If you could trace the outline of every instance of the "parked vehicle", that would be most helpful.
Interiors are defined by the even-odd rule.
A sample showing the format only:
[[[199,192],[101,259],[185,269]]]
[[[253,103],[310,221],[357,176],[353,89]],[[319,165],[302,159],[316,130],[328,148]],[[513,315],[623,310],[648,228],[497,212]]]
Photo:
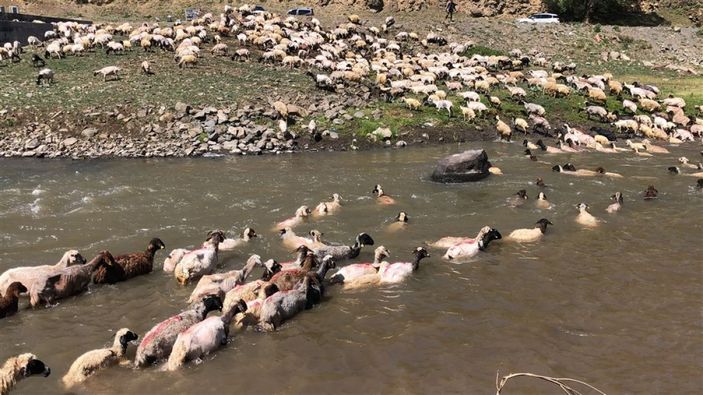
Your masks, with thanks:
[[[308,7],[298,7],[296,8],[291,9],[288,11],[288,15],[303,16],[313,16],[314,12],[312,8]]]
[[[543,24],[549,24],[560,23],[558,15],[549,13],[538,13],[534,14],[527,18],[522,18],[517,20],[518,23]]]

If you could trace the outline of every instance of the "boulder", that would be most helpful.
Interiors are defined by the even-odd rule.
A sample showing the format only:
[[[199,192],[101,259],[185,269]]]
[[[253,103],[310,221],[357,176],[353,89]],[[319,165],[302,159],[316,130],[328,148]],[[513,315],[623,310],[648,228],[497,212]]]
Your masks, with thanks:
[[[489,175],[489,164],[487,155],[484,150],[468,150],[461,153],[455,154],[442,159],[438,163],[436,168],[432,174],[431,179],[436,182],[449,183],[476,182],[485,178]]]
[[[384,1],[382,0],[367,0],[366,5],[371,9],[377,12],[379,12],[383,10],[384,6]]]

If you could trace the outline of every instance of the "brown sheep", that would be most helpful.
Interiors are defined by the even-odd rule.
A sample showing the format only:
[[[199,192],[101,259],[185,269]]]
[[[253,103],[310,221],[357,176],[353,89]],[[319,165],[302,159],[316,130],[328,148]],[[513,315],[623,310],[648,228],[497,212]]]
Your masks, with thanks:
[[[158,250],[165,248],[165,244],[158,238],[154,238],[150,242],[145,251],[128,254],[120,255],[114,258],[117,265],[120,269],[113,270],[109,267],[102,267],[97,269],[93,277],[93,282],[97,284],[107,283],[114,284],[115,282],[124,281],[137,276],[150,273],[153,269],[153,265],[155,254]],[[116,276],[110,276],[108,272],[116,273]]]
[[[19,282],[13,282],[7,289],[4,296],[0,296],[0,318],[8,317],[15,314],[18,310],[18,304],[20,292],[21,293],[27,292],[27,288]]]
[[[51,304],[60,299],[76,295],[86,290],[91,280],[92,273],[98,269],[105,266],[116,268],[121,268],[116,265],[113,256],[107,251],[102,251],[87,264],[68,267],[60,271],[55,275],[47,279],[44,286],[39,289],[34,289],[30,290],[30,304],[34,307],[41,303]]]

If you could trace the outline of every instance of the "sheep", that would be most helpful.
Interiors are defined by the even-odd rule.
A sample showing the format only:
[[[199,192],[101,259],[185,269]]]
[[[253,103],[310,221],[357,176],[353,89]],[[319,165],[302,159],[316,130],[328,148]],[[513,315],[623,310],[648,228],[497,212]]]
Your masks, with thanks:
[[[247,35],[243,33],[241,33],[236,36],[236,37],[240,45],[242,46],[246,45],[247,37]]]
[[[120,80],[119,73],[121,70],[121,68],[114,66],[109,66],[103,68],[99,70],[94,71],[94,76],[98,76],[96,75],[100,74],[103,76],[105,82],[109,76],[113,76],[117,79]]]
[[[600,106],[586,106],[585,110],[581,109],[578,111],[585,111],[588,119],[594,118],[601,121],[607,121],[609,113],[606,109]]]
[[[141,64],[141,70],[143,74],[148,75],[153,75],[154,73],[152,70],[149,62],[145,60]]]
[[[111,53],[117,53],[124,52],[124,48],[123,44],[114,42],[110,42],[107,44],[107,48],[104,54],[108,55]]]
[[[628,131],[637,132],[639,129],[639,124],[635,121],[631,119],[623,119],[625,120],[618,121],[611,124],[613,126],[621,133]]]
[[[417,100],[412,98],[405,98],[404,96],[403,100],[410,110],[419,110],[421,106],[421,102]]]
[[[330,91],[335,91],[335,84],[329,76],[325,74],[315,74],[310,71],[306,71],[305,74],[309,76],[313,79],[315,83],[318,88]]]
[[[272,105],[274,109],[280,118],[285,119],[289,118],[288,117],[288,108],[286,104],[280,101],[277,101],[272,103]]]
[[[576,222],[582,225],[590,228],[598,226],[600,221],[587,211],[589,207],[586,203],[581,203],[576,206],[579,211],[579,213],[576,218]]]
[[[45,59],[53,58],[55,57],[60,59],[65,57],[61,49],[60,43],[58,42],[52,42],[52,43],[48,45],[45,49],[44,56]]]
[[[43,375],[43,377],[48,377],[52,370],[47,366],[33,354],[26,353],[7,359],[0,369],[0,395],[7,395],[14,387],[18,382],[25,378],[35,375]]]
[[[47,278],[52,276],[69,266],[85,264],[86,261],[77,250],[69,250],[64,253],[59,261],[53,265],[47,265],[24,267],[18,267],[10,269],[0,275],[0,294],[4,294],[11,283],[15,282],[19,282],[31,289],[37,286],[43,286]]]
[[[27,292],[27,288],[20,282],[12,282],[6,290],[4,295],[0,295],[0,318],[8,317],[15,314],[18,310],[18,304],[20,293]]]
[[[512,131],[509,125],[502,121],[499,116],[496,116],[496,130],[498,131],[500,139],[506,141],[510,141],[512,133]]]
[[[596,142],[602,145],[602,146],[606,146],[610,144],[610,142],[608,138],[602,135],[598,134],[594,136],[593,136]]]
[[[219,244],[225,239],[223,231],[213,231],[208,233],[208,238],[202,248],[190,252],[184,255],[182,259],[178,262],[174,270],[174,274],[177,281],[183,285],[198,279],[204,275],[212,273],[218,262],[218,250]]]
[[[208,296],[182,313],[173,316],[156,325],[145,334],[137,349],[135,360],[136,367],[144,367],[166,358],[171,352],[178,335],[193,325],[204,320],[210,311],[218,310],[222,312],[222,300],[217,296]]]
[[[188,299],[188,303],[192,303],[209,295],[216,295],[224,298],[225,294],[238,285],[245,283],[250,274],[256,266],[263,266],[260,255],[252,255],[247,261],[244,267],[240,270],[233,270],[228,272],[202,276],[200,280]]]
[[[466,102],[466,107],[470,109],[476,113],[476,115],[481,116],[483,112],[488,110],[487,106],[480,102]]]
[[[42,84],[49,85],[53,84],[54,80],[54,71],[48,68],[44,68],[38,73],[36,81],[36,85],[38,86]]]
[[[361,233],[355,238],[355,242],[352,246],[338,245],[324,245],[314,249],[313,251],[315,256],[321,259],[325,256],[330,255],[336,260],[351,259],[358,257],[362,247],[375,245],[372,237],[365,233]]]
[[[308,273],[312,273],[312,268],[317,264],[317,260],[315,257],[313,252],[308,251],[304,259],[301,267],[293,269],[283,270],[273,276],[268,283],[275,284],[279,291],[287,291],[293,289],[296,284],[304,278]],[[322,260],[319,266],[317,274],[319,281],[322,281],[330,268],[336,267],[336,264],[333,259],[332,255],[326,255]]]
[[[500,109],[502,104],[501,100],[498,97],[494,96],[486,95],[487,99],[489,100],[489,104],[496,108]]]
[[[46,64],[45,60],[41,58],[42,57],[37,54],[32,54],[31,58],[32,66],[35,67],[42,67],[46,66]]]
[[[471,108],[467,107],[460,106],[461,111],[464,119],[470,121],[476,118],[476,116],[475,112]]]
[[[659,109],[660,108],[660,104],[653,100],[643,98],[639,100],[639,105],[643,110],[651,113]]]
[[[80,356],[73,362],[68,371],[61,380],[66,387],[72,387],[83,382],[100,370],[118,363],[124,356],[129,343],[138,340],[138,335],[127,328],[122,328],[116,332],[112,347],[92,350],[85,353]]]
[[[479,102],[480,100],[480,95],[476,92],[471,91],[469,92],[462,92],[458,94],[458,96],[463,98],[465,101],[470,102]]]
[[[452,101],[446,100],[442,100],[438,99],[431,102],[434,104],[434,105],[438,110],[445,109],[448,111],[448,115],[451,119],[451,109],[453,105]]]
[[[360,18],[358,15],[354,14],[350,15],[347,16],[349,17],[347,17],[350,23],[355,24],[360,24]]]
[[[554,225],[548,219],[543,218],[536,222],[534,227],[530,229],[517,229],[512,232],[508,235],[506,239],[523,243],[535,242],[541,239],[545,233],[548,225]]]
[[[116,265],[109,267],[102,267],[95,271],[93,278],[93,282],[97,284],[104,283],[114,283],[120,281],[124,281],[137,276],[150,273],[153,269],[153,264],[156,252],[161,249],[165,248],[165,244],[158,238],[154,238],[150,240],[145,251],[129,254],[119,255],[114,258]],[[117,275],[110,276],[113,272]]]
[[[250,59],[250,52],[248,49],[244,48],[239,48],[241,49],[236,50],[230,59],[235,60],[242,61],[246,61]]]
[[[212,55],[219,56],[226,56],[228,52],[228,47],[226,44],[222,43],[218,43],[212,47],[210,51]]]
[[[608,83],[608,87],[611,94],[616,94],[619,98],[621,95],[623,90],[623,86],[620,82],[613,80],[609,80]]]
[[[313,280],[311,276],[305,276],[302,282],[299,283],[296,288],[288,291],[276,292],[265,300],[261,307],[259,328],[264,331],[272,331],[277,329],[284,321],[288,320],[309,306],[312,307],[312,298],[314,293],[319,290],[319,285]]]
[[[512,98],[522,99],[526,97],[526,93],[524,89],[519,87],[513,87],[509,86],[505,88],[509,91],[509,92]]]
[[[589,88],[588,91],[588,99],[592,101],[600,102],[605,103],[607,100],[607,96],[602,89],[598,88]]]
[[[513,123],[516,129],[526,134],[529,128],[529,125],[527,121],[522,118],[514,118]]]
[[[188,360],[193,360],[204,356],[212,352],[221,346],[226,344],[229,333],[230,323],[236,314],[245,312],[247,309],[247,305],[245,301],[240,299],[236,305],[225,311],[223,315],[219,317],[210,317],[193,325],[184,331],[178,334],[167,362],[167,370],[173,371],[178,369]]]
[[[623,108],[629,111],[633,114],[636,114],[638,109],[637,104],[629,100],[623,100],[622,104]]]
[[[240,233],[239,237],[231,238],[226,238],[220,243],[218,247],[220,251],[232,251],[236,249],[241,247],[246,244],[252,239],[258,237],[257,233],[254,229],[247,227]]]
[[[543,106],[533,103],[524,103],[523,105],[526,113],[529,115],[535,114],[533,115],[544,116],[546,112],[546,111]]]
[[[52,276],[47,278],[43,285],[36,284],[29,290],[30,294],[30,306],[35,307],[41,303],[50,304],[54,303],[56,300],[76,295],[86,290],[91,280],[92,273],[103,267],[111,267],[116,266],[114,259],[108,251],[101,251],[94,259],[87,263],[82,265],[75,265],[61,269]]]
[[[181,57],[177,64],[179,68],[187,67],[188,66],[195,67],[196,64],[197,66],[198,61],[196,56],[191,54],[188,54]]]
[[[28,36],[27,41],[28,45],[33,47],[37,47],[42,45],[42,43],[37,37],[33,36]]]

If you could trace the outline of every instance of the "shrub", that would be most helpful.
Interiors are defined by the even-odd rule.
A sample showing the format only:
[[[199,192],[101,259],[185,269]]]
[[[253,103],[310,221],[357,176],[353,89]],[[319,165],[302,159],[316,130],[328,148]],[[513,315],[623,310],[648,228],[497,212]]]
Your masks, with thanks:
[[[476,54],[483,56],[503,56],[507,54],[502,51],[487,47],[483,46],[474,46],[464,51],[461,55],[466,57],[470,57]]]

